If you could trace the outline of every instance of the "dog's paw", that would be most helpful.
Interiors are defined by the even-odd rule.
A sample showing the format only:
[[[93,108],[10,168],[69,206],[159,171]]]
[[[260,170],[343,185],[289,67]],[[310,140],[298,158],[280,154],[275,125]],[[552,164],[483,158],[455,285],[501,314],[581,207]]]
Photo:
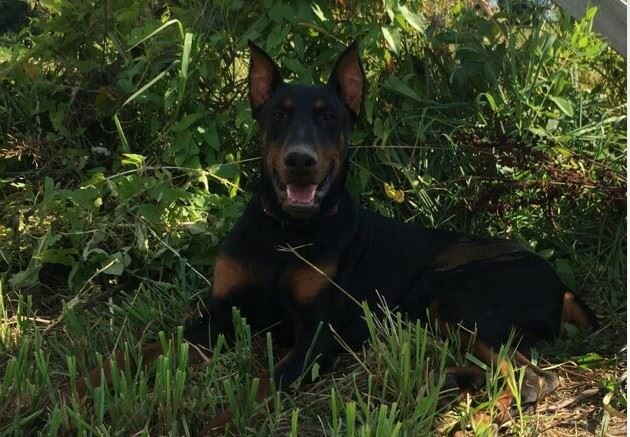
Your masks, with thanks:
[[[517,405],[511,405],[508,412],[509,418],[513,418],[517,417],[521,414],[533,414],[536,410],[538,402],[557,389],[559,385],[559,379],[555,373],[538,369],[535,370],[526,366],[523,382],[520,393],[520,413]]]

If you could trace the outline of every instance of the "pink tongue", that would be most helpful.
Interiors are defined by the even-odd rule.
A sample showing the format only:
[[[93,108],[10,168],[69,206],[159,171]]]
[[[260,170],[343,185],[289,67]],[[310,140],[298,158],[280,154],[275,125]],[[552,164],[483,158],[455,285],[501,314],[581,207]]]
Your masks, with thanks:
[[[297,186],[289,184],[286,190],[288,199],[292,202],[296,203],[309,204],[313,202],[315,196],[317,185]]]

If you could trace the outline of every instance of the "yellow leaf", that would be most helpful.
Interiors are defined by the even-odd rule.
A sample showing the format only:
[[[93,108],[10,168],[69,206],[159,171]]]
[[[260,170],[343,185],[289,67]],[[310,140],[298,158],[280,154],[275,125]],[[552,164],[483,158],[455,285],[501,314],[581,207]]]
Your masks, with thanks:
[[[396,189],[392,184],[386,182],[384,185],[385,194],[391,199],[398,203],[402,203],[404,200],[404,192],[401,190]]]

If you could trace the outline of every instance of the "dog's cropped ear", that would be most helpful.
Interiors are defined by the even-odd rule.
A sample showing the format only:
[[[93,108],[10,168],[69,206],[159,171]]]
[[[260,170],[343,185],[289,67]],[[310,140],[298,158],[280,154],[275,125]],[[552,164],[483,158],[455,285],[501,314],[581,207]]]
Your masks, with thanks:
[[[359,49],[357,41],[355,41],[348,46],[338,59],[330,77],[328,83],[339,95],[342,101],[351,111],[354,116],[358,116],[363,106],[366,82],[364,70],[359,55]]]
[[[268,54],[250,40],[248,40],[250,55],[249,72],[248,76],[249,90],[249,97],[252,110],[255,111],[261,107],[267,101],[274,91],[282,81],[282,78],[278,67]]]

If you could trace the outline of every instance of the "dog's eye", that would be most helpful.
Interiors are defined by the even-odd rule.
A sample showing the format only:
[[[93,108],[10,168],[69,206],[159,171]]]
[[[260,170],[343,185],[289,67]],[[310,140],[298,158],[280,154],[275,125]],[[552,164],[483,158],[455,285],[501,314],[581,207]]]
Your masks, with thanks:
[[[287,120],[288,116],[286,112],[282,111],[274,111],[273,113],[273,117],[274,119],[279,121],[283,121]]]
[[[323,112],[319,117],[321,122],[327,122],[335,119],[335,114],[327,111],[328,112]]]

